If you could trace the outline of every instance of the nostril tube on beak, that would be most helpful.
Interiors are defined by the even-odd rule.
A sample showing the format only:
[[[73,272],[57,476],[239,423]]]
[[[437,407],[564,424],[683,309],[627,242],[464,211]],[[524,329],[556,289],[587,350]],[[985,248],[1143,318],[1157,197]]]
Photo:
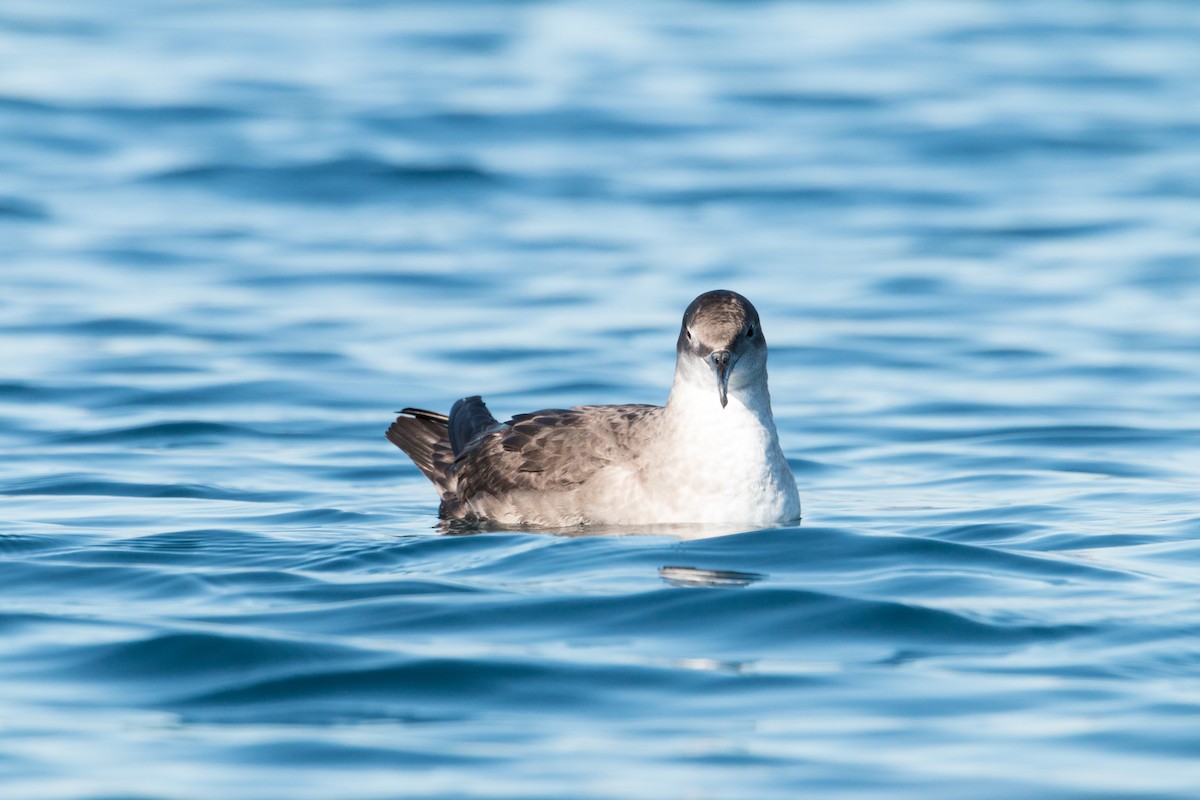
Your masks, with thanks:
[[[732,365],[732,355],[728,350],[714,351],[708,358],[717,378],[718,388],[720,401],[723,408],[727,406],[727,394],[729,375]]]

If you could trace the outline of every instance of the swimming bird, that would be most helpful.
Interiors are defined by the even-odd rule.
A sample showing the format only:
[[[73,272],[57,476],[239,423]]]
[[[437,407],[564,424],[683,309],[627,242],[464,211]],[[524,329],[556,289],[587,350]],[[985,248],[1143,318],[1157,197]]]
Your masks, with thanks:
[[[717,290],[701,294],[686,308],[677,340],[674,380],[666,405],[595,405],[521,413],[503,423],[494,418],[478,395],[457,400],[448,415],[406,407],[386,432],[387,438],[406,453],[441,493],[440,518],[521,527],[571,527],[579,525],[643,525],[673,523],[729,523],[763,525],[792,521],[801,515],[795,480],[779,443],[767,385],[767,347],[758,313],[749,300],[733,291]]]

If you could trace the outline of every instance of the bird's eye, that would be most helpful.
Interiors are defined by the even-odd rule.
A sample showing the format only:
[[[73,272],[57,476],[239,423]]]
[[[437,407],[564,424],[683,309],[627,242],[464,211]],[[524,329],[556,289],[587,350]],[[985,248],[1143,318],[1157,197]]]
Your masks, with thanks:
[[[690,330],[685,328],[685,332],[687,340],[690,341],[693,339],[692,334]]]
[[[756,331],[755,325],[749,325],[746,331],[746,337],[751,339],[754,338]]]

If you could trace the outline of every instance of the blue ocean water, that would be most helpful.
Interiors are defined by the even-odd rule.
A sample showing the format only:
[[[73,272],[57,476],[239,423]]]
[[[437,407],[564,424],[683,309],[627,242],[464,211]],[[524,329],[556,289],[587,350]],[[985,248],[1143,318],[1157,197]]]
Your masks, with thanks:
[[[0,789],[4,798],[914,798],[1196,798],[1200,772],[1200,5],[1184,0],[750,2],[120,2],[9,0],[0,10]],[[751,296],[765,320],[776,419],[805,504],[800,526],[732,534],[701,528],[562,536],[525,532],[442,535],[432,488],[382,434],[399,407],[447,408],[458,397],[481,392],[498,415],[571,404],[665,400],[679,315],[692,296],[717,287]]]

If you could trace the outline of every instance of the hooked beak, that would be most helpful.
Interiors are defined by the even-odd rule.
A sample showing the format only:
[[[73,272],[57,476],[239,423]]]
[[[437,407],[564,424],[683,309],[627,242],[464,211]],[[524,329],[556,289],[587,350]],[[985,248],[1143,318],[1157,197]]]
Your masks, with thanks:
[[[727,407],[727,395],[729,375],[733,368],[735,360],[729,350],[721,350],[714,352],[708,356],[708,360],[717,378],[719,397],[722,408]]]

